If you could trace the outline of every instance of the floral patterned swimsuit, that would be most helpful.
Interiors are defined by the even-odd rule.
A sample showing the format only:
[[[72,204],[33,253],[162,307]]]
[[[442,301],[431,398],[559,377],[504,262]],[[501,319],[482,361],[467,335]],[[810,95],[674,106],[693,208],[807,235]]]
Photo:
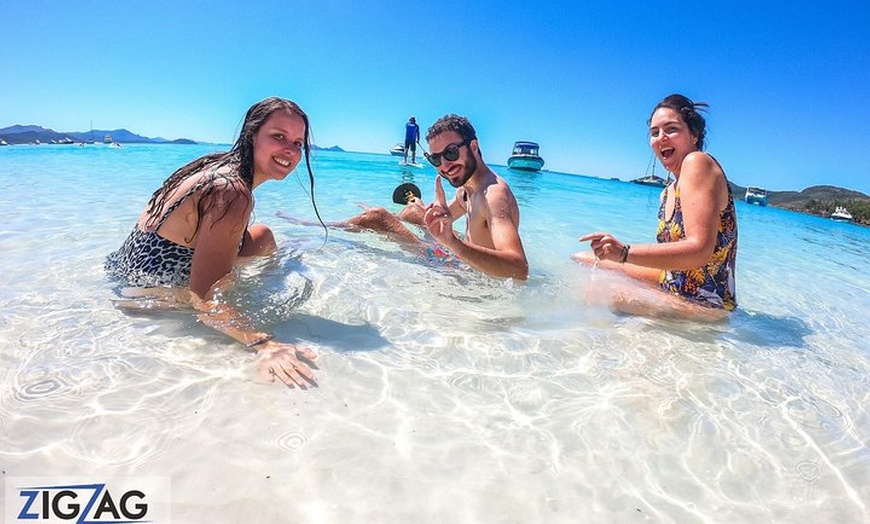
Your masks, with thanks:
[[[735,280],[737,245],[737,221],[732,192],[729,185],[728,190],[728,201],[724,210],[720,212],[717,236],[713,255],[707,264],[696,269],[663,271],[659,279],[660,288],[706,307],[732,310],[737,306]],[[681,241],[685,236],[679,189],[675,190],[675,204],[673,214],[670,220],[665,220],[667,193],[663,192],[658,216],[659,222],[656,236],[659,243]]]

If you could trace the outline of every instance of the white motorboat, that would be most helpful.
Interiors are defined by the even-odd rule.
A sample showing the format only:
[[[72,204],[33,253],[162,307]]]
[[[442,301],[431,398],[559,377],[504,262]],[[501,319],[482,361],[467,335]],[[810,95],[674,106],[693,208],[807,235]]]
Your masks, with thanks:
[[[394,147],[390,149],[390,154],[394,156],[404,156],[405,152],[404,147],[401,143],[397,143]]]
[[[514,145],[512,153],[507,162],[508,167],[515,170],[534,171],[540,171],[545,163],[543,159],[539,154],[539,144],[528,141],[517,141]]]
[[[842,222],[851,222],[853,219],[853,217],[844,206],[837,206],[835,210],[829,217],[835,221]]]
[[[762,206],[767,206],[767,201],[768,195],[766,189],[755,186],[750,186],[746,188],[744,199],[746,203],[759,205]]]

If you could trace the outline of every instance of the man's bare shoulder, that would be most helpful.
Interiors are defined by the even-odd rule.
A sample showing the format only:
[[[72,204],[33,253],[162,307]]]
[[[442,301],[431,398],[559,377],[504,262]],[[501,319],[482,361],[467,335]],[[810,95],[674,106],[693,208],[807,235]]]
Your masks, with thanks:
[[[497,176],[497,183],[491,185],[487,190],[487,198],[490,202],[499,201],[507,201],[515,205],[516,200],[512,190],[507,182],[502,178]]]
[[[489,181],[481,187],[478,193],[485,195],[487,199],[492,198],[501,198],[507,195],[512,195],[512,192],[507,182],[499,176],[493,173]]]

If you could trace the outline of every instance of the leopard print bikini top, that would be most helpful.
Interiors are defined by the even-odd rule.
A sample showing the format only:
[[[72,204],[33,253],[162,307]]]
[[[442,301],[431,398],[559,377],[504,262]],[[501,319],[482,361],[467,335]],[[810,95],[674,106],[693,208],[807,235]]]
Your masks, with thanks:
[[[168,208],[152,231],[144,231],[136,225],[119,250],[109,255],[105,262],[105,269],[110,277],[125,286],[140,287],[154,287],[158,286],[181,287],[189,285],[194,248],[181,245],[160,236],[157,232],[171,213],[192,195],[201,189],[207,182],[202,182],[195,185]]]

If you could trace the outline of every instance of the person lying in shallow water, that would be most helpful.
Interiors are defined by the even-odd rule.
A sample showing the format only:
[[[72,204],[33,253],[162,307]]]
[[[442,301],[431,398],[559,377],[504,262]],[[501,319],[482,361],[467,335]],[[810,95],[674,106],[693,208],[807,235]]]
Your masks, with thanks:
[[[231,285],[233,266],[246,257],[270,255],[276,251],[276,242],[270,229],[262,224],[248,225],[254,206],[253,190],[268,180],[281,181],[297,167],[304,153],[310,181],[314,183],[309,158],[309,118],[296,103],[275,97],[257,102],[247,111],[239,138],[229,151],[203,156],[178,169],[154,193],[122,247],[107,257],[105,267],[110,277],[129,288],[122,295],[139,299],[154,296],[161,300],[193,305],[203,323],[228,335],[256,352],[261,373],[274,382],[276,378],[288,386],[304,388],[316,384],[312,370],[315,353],[309,348],[275,340],[273,335],[254,329],[245,315],[219,299],[221,292]],[[136,301],[119,301],[121,306],[136,307]]]

